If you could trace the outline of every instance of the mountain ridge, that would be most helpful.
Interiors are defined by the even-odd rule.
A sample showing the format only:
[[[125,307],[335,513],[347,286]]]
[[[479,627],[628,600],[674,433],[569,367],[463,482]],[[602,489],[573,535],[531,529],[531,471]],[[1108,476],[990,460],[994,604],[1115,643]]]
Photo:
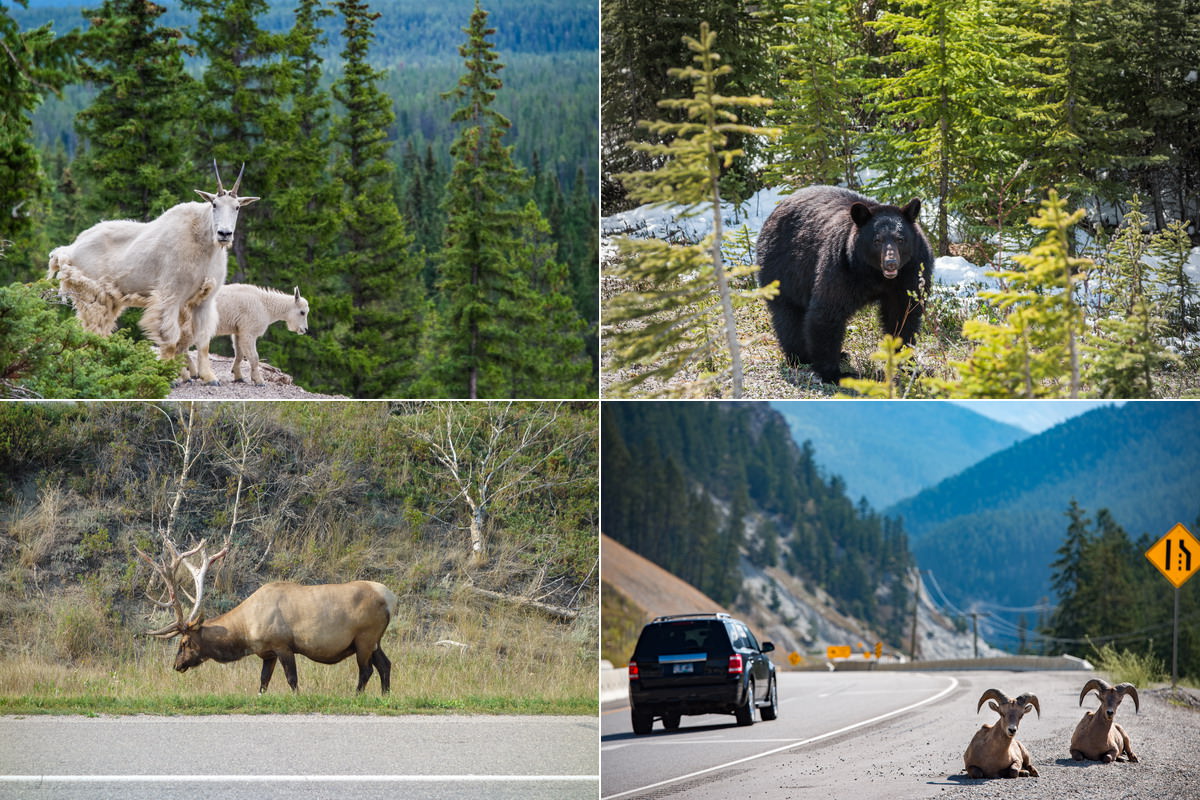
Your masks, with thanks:
[[[993,419],[965,407],[942,401],[876,401],[868,404],[807,400],[771,403],[771,407],[783,416],[797,445],[811,440],[818,462],[829,476],[839,475],[853,499],[865,496],[875,508],[884,508],[916,494],[1033,434],[1023,429]],[[880,426],[880,419],[888,421],[887,427]]]

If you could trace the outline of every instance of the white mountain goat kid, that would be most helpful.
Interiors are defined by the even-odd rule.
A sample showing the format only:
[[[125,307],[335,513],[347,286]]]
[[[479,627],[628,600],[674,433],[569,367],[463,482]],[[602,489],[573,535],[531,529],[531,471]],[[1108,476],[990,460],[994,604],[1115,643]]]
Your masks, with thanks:
[[[177,204],[149,223],[121,220],[103,221],[82,232],[72,244],[57,248],[50,253],[48,277],[59,275],[61,296],[71,299],[84,328],[104,336],[112,333],[121,312],[128,307],[145,307],[139,326],[157,347],[163,361],[184,353],[193,343],[199,352],[199,377],[207,383],[217,384],[209,359],[209,343],[217,324],[215,297],[226,278],[228,249],[232,243],[239,210],[261,198],[236,196],[243,172],[229,191],[224,188],[217,170],[218,193],[195,190],[206,201]]]
[[[234,350],[232,371],[235,382],[245,380],[240,366],[244,358],[249,361],[251,381],[257,385],[264,385],[256,344],[258,338],[262,336],[271,324],[283,320],[291,332],[305,335],[308,325],[309,305],[296,286],[293,294],[246,284],[226,284],[216,293],[218,321],[214,336],[231,336]],[[190,368],[195,375],[194,365]]]

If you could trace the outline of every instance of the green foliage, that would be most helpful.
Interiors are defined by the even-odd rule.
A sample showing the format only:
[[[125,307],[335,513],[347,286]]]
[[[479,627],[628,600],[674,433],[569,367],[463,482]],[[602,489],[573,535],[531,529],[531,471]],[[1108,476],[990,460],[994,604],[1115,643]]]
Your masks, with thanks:
[[[76,116],[76,127],[83,144],[73,163],[72,176],[80,182],[79,195],[88,219],[119,218],[149,221],[173,205],[192,188],[183,182],[192,171],[190,147],[195,133],[193,118],[197,84],[185,71],[181,31],[156,26],[164,7],[141,0],[106,0],[101,8],[83,12],[92,22],[82,53],[84,64],[81,77],[99,90],[89,106]]]
[[[437,323],[429,326],[428,369],[419,391],[438,397],[583,396],[590,388],[581,326],[561,300],[570,300],[570,288],[547,269],[549,251],[535,242],[545,234],[544,224],[536,208],[513,203],[529,191],[530,182],[512,160],[511,149],[501,141],[512,124],[494,108],[502,67],[490,38],[496,30],[487,26],[487,13],[476,4],[467,29],[468,41],[459,48],[466,69],[456,88],[443,96],[459,103],[450,119],[464,124],[450,151],[455,160],[442,205],[447,218],[443,248],[436,263]],[[552,289],[548,294],[538,293],[537,288]]]
[[[851,4],[845,0],[821,0],[800,3],[787,0],[773,0],[763,4],[776,42],[770,49],[779,57],[779,98],[768,113],[769,119],[782,128],[782,135],[767,148],[773,159],[766,171],[768,177],[798,187],[814,184],[839,184],[857,189],[856,151],[860,144],[861,110],[855,103],[863,76],[862,63],[855,63],[856,43]]]
[[[1140,211],[1140,199],[1135,195],[1131,209],[1110,246],[1104,269],[1109,273],[1101,291],[1107,291],[1111,301],[1097,309],[1097,331],[1085,344],[1087,375],[1101,396],[1119,398],[1146,398],[1154,396],[1154,375],[1164,367],[1178,363],[1180,359],[1164,349],[1161,343],[1167,331],[1167,322],[1156,310],[1169,304],[1154,284],[1147,260],[1152,238],[1143,233],[1145,218]]]
[[[883,370],[883,381],[857,378],[845,378],[840,383],[841,387],[852,390],[853,394],[842,397],[859,396],[876,399],[894,399],[898,396],[896,382],[900,367],[913,356],[912,348],[904,346],[902,338],[886,335],[881,339],[879,347],[870,357],[872,361],[881,363]]]
[[[1200,467],[1200,420],[1191,402],[1153,402],[1101,407],[1027,439],[885,510],[888,515],[903,517],[913,551],[923,568],[933,569],[951,601],[962,606],[974,598],[1011,606],[1031,606],[1050,593],[1049,566],[1064,539],[1063,505],[1072,497],[1084,508],[1107,508],[1113,520],[1131,530],[1150,532],[1155,538],[1178,521],[1193,519],[1198,510],[1193,476]],[[979,554],[1001,554],[998,558],[983,557]],[[1142,561],[1143,546],[1134,561]]]
[[[50,22],[31,30],[22,30],[7,7],[0,8],[0,41],[5,57],[0,60],[0,209],[6,209],[0,216],[0,254],[22,266],[31,265],[45,245],[35,221],[46,214],[46,197],[49,191],[39,154],[33,143],[30,113],[39,106],[48,94],[57,94],[77,75],[75,57],[80,42],[76,32],[57,37]]]
[[[1070,522],[1066,539],[1053,566],[1058,604],[1044,632],[1056,640],[1058,649],[1079,651],[1085,643],[1096,653],[1100,668],[1119,680],[1129,680],[1140,688],[1162,679],[1172,651],[1173,588],[1142,555],[1157,537],[1144,535],[1134,544],[1105,508],[1098,511],[1092,528],[1083,511],[1073,500],[1067,513]],[[1187,584],[1180,588],[1179,673],[1194,676],[1200,674],[1200,595],[1194,586]]]
[[[419,264],[410,251],[412,243],[392,193],[393,166],[389,159],[386,132],[395,119],[390,100],[377,86],[383,74],[365,61],[379,12],[370,12],[361,0],[341,0],[336,4],[344,20],[343,75],[332,92],[346,110],[336,129],[341,151],[336,172],[344,188],[340,217],[343,227],[338,265],[342,278],[333,294],[347,297],[353,310],[349,318],[333,316],[334,324],[345,322],[345,334],[339,338],[345,355],[359,366],[342,383],[342,389],[357,397],[407,396],[416,377],[423,302]]]
[[[883,610],[905,605],[901,576],[911,564],[901,523],[849,499],[840,477],[824,478],[817,466],[811,445],[795,448],[783,418],[765,407],[708,403],[668,402],[660,403],[607,403],[601,412],[604,491],[601,501],[605,533],[721,602],[733,602],[742,587],[742,576],[738,554],[747,527],[754,531],[755,548],[765,555],[774,549],[783,570],[823,588],[836,599],[841,610],[889,629],[890,641],[900,642],[899,621]]]
[[[1150,686],[1169,677],[1163,659],[1156,657],[1151,653],[1138,653],[1126,648],[1119,650],[1112,642],[1106,642],[1098,648],[1094,647],[1095,659],[1099,669],[1107,674],[1111,683],[1129,682],[1138,687]]]
[[[0,286],[0,390],[8,397],[84,398],[154,398],[166,396],[171,381],[179,376],[179,361],[160,361],[147,342],[133,342],[123,332],[107,338],[83,331],[74,315],[46,301],[56,291],[44,280],[33,284]]]
[[[659,115],[660,101],[668,96],[670,89],[662,76],[693,55],[685,40],[696,30],[696,22],[706,23],[712,31],[723,31],[722,51],[725,65],[733,69],[724,89],[729,95],[754,95],[764,92],[774,68],[765,54],[762,22],[743,0],[711,0],[698,9],[692,0],[672,0],[651,4],[636,0],[608,0],[601,4],[601,129],[604,181],[601,191],[607,213],[629,207],[631,199],[623,182],[623,174],[651,171],[658,166],[652,152],[632,146],[635,141],[656,143],[655,132],[639,123]],[[743,201],[758,184],[751,167],[762,148],[757,136],[731,132],[732,148],[746,150],[747,159],[723,167],[734,179],[725,184],[726,190],[739,189],[731,198]],[[761,112],[747,108],[744,121],[753,125],[762,121]],[[683,115],[672,115],[671,121],[683,122]]]
[[[1078,397],[1080,382],[1078,351],[1085,316],[1075,300],[1075,287],[1092,262],[1072,255],[1068,238],[1071,227],[1084,218],[1082,209],[1067,215],[1065,202],[1053,189],[1029,224],[1046,232],[1042,240],[1028,253],[1014,257],[1020,268],[988,273],[1002,280],[1007,289],[980,291],[980,296],[992,301],[1005,316],[998,324],[975,319],[965,321],[962,335],[978,343],[967,361],[955,363],[960,375],[959,381],[941,383],[952,396],[1004,398],[1023,397]]]
[[[711,213],[713,233],[698,245],[674,245],[655,239],[639,240],[626,237],[617,241],[622,260],[615,274],[633,288],[608,300],[606,322],[616,325],[633,322],[645,324],[613,330],[613,366],[618,369],[654,363],[653,368],[633,375],[616,392],[629,391],[653,376],[665,380],[699,362],[704,373],[687,391],[709,391],[720,381],[728,357],[733,397],[741,397],[742,368],[733,307],[773,297],[778,287],[733,291],[734,280],[757,271],[755,267],[727,269],[722,254],[721,175],[743,151],[730,146],[730,136],[775,136],[779,131],[742,124],[733,109],[769,106],[765,98],[731,96],[718,93],[716,80],[732,72],[713,49],[717,35],[702,22],[699,38],[683,37],[697,66],[667,70],[670,76],[692,83],[692,97],[659,101],[660,108],[677,111],[687,122],[661,120],[642,123],[660,143],[632,142],[632,149],[650,154],[660,167],[650,172],[619,174],[633,201],[660,206],[678,204],[682,218]]]

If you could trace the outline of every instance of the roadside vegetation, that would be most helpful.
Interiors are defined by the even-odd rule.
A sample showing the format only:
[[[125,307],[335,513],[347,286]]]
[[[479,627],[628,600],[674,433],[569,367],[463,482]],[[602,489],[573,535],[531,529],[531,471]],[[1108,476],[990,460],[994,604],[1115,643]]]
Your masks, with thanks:
[[[164,403],[4,404],[0,414],[0,713],[308,713],[595,713],[597,630],[596,405],[590,404],[347,403],[179,404]],[[356,697],[354,659],[330,667],[298,658],[299,693],[294,696],[278,673],[266,696],[257,696],[260,660],[253,656],[231,664],[206,663],[181,675],[172,669],[177,644],[140,636],[166,619],[146,595],[159,596],[148,569],[134,554],[135,545],[155,554],[179,489],[183,492],[173,530],[177,543],[230,541],[230,554],[211,572],[203,609],[208,618],[230,609],[266,581],[317,583],[367,579],[382,581],[398,595],[399,609],[381,643],[393,664],[391,694],[381,699],[376,678]],[[180,487],[181,445],[189,430],[195,460]],[[459,460],[447,463],[437,449],[452,443]]]

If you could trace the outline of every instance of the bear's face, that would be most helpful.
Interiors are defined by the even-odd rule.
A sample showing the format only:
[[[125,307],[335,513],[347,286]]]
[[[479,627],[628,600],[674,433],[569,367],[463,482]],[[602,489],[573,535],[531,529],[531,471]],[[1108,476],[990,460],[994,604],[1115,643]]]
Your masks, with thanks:
[[[878,269],[885,279],[897,278],[902,267],[908,263],[912,257],[917,236],[916,226],[920,208],[920,199],[914,199],[902,209],[891,206],[869,206],[858,201],[851,206],[850,213],[857,229],[855,252],[861,260]]]

